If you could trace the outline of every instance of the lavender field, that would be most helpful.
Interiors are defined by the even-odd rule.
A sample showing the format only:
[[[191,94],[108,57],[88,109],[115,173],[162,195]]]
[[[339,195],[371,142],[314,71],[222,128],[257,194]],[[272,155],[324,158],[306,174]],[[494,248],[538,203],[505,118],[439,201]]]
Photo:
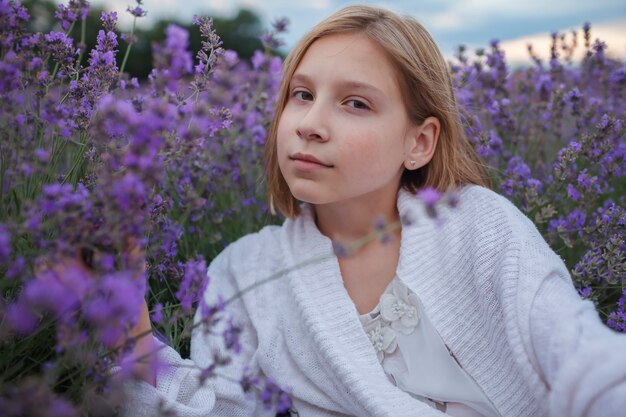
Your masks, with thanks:
[[[176,349],[187,356],[194,310],[200,309],[201,325],[209,331],[222,317],[223,305],[197,305],[203,288],[212,284],[206,276],[206,265],[228,243],[267,224],[282,222],[268,210],[263,181],[263,147],[277,92],[282,61],[273,54],[287,21],[277,21],[262,39],[265,46],[248,61],[223,48],[209,18],[193,20],[203,39],[202,50],[194,56],[189,50],[189,34],[179,26],[169,25],[164,42],[153,45],[153,71],[144,83],[125,74],[126,55],[133,53],[134,34],[118,32],[116,12],[103,13],[96,48],[85,51],[83,38],[87,1],[71,0],[57,9],[58,28],[48,33],[30,33],[26,28],[31,17],[18,1],[0,0],[0,341],[0,410],[8,416],[45,416],[112,415],[123,400],[120,382],[133,377],[129,343],[119,346],[131,323],[137,323],[142,297],[147,298],[155,328]],[[593,28],[586,24],[577,34],[552,34],[551,60],[543,62],[530,51],[527,66],[511,68],[496,41],[479,51],[460,50],[450,66],[456,82],[458,102],[468,137],[491,172],[494,188],[522,209],[566,263],[581,297],[593,300],[606,326],[626,333],[626,125],[626,64],[605,55],[606,45],[593,37]],[[289,397],[270,379],[242,374],[241,387],[280,412],[289,409]],[[220,336],[235,356],[240,349],[235,319]],[[212,366],[202,371],[203,378],[217,378],[228,358],[216,357]],[[127,11],[139,19],[145,14],[140,0]],[[571,61],[574,49],[585,50],[583,62]]]

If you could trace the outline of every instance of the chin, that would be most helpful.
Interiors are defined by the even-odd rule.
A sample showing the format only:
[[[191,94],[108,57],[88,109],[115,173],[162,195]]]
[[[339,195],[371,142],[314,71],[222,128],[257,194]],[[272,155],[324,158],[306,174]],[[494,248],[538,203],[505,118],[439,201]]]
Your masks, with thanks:
[[[298,188],[294,187],[290,189],[291,193],[294,197],[296,199],[303,202],[316,205],[321,204],[325,204],[330,202],[330,199],[326,196],[320,195],[320,193],[315,193],[308,190],[296,189]]]

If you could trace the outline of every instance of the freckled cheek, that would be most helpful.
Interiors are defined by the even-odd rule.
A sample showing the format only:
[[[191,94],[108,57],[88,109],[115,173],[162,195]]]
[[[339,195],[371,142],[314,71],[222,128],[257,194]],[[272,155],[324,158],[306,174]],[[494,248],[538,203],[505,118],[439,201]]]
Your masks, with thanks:
[[[351,153],[367,159],[380,159],[388,149],[381,141],[380,138],[373,137],[369,137],[366,135],[361,135],[351,140],[345,142],[345,152]]]
[[[346,146],[342,153],[346,155],[353,155],[353,161],[361,167],[371,173],[378,172],[382,170],[389,170],[395,164],[401,164],[398,161],[402,159],[401,150],[397,149],[392,143],[388,142],[388,138],[378,136],[370,137],[364,135],[349,142],[349,146]]]

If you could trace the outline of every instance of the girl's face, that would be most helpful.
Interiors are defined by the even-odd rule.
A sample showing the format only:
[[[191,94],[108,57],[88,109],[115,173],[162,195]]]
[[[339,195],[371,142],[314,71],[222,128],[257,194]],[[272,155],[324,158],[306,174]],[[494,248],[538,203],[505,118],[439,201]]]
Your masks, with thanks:
[[[296,69],[289,87],[289,97],[279,122],[277,133],[277,152],[280,169],[294,197],[299,200],[318,205],[352,201],[366,203],[397,194],[411,136],[413,130],[402,97],[395,70],[380,47],[360,33],[331,35],[318,39],[311,45]]]

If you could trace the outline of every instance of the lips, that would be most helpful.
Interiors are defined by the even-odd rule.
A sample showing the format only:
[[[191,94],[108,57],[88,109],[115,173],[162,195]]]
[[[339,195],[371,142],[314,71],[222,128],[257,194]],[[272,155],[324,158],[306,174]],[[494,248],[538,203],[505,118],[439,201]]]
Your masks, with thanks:
[[[308,154],[298,153],[296,153],[292,155],[291,154],[290,159],[296,161],[302,161],[304,162],[316,164],[325,167],[332,167],[332,165],[331,164],[327,164],[321,161],[312,155]]]

